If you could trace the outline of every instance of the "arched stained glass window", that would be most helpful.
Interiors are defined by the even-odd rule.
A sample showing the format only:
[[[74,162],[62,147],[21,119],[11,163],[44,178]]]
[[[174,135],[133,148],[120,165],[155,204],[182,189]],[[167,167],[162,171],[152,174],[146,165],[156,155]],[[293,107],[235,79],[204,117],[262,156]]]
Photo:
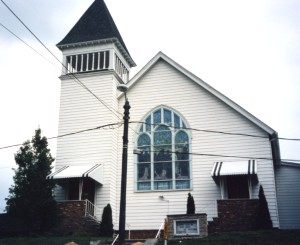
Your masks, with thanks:
[[[189,133],[186,129],[186,124],[178,114],[167,108],[159,108],[147,116],[144,122],[140,125],[139,134],[137,141],[137,146],[140,152],[137,157],[137,190],[153,190],[190,189],[190,138]]]

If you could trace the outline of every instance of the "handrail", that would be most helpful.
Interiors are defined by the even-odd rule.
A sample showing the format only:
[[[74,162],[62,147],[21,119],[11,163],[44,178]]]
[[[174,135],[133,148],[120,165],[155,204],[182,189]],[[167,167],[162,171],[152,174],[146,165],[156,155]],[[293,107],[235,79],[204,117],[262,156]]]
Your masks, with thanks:
[[[163,221],[160,227],[156,236],[155,235],[156,240],[160,235],[163,225],[164,227],[164,222],[166,221]]]
[[[96,206],[91,202],[87,199],[85,199],[86,203],[85,210],[85,216],[89,215],[88,214],[92,216],[92,217],[96,217],[95,214],[95,209],[97,209],[101,211],[101,209],[100,208]]]
[[[130,224],[126,223],[126,225],[128,228],[128,239],[130,240],[131,239],[130,234]],[[119,234],[117,234],[111,245],[115,245],[114,244],[118,238],[119,236]]]
[[[131,228],[130,224],[126,223],[126,225],[128,228],[128,238],[130,241],[131,237],[131,231],[130,226]]]
[[[117,234],[117,235],[113,241],[111,245],[115,245],[114,244],[118,238],[119,236],[119,234]]]

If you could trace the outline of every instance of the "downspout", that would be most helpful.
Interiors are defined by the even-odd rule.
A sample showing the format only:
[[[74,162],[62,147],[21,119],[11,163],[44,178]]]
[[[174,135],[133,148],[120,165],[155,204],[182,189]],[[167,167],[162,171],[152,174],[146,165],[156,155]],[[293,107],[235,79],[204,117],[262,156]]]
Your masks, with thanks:
[[[279,167],[281,164],[281,157],[279,145],[278,136],[277,132],[275,132],[271,135],[269,135],[269,141],[270,139],[272,153],[273,163],[274,167]]]
[[[270,139],[272,155],[274,170],[273,175],[274,173],[274,181],[275,197],[276,203],[275,201],[276,207],[276,212],[278,223],[278,228],[280,228],[280,223],[278,207],[277,192],[277,186],[276,181],[275,168],[277,168],[281,166],[281,157],[279,143],[278,136],[277,132],[275,132],[271,135],[269,135],[269,139]]]

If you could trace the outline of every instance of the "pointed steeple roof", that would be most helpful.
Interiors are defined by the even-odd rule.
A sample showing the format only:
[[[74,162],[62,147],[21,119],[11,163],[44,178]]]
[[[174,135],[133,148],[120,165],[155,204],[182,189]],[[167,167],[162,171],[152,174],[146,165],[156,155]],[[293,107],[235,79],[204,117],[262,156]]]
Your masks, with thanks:
[[[130,55],[125,44],[109,11],[104,1],[102,0],[95,0],[78,21],[65,37],[65,38],[56,45],[60,49],[71,44],[82,43],[104,40],[110,40],[114,43],[117,40],[132,61],[132,66],[136,66]]]

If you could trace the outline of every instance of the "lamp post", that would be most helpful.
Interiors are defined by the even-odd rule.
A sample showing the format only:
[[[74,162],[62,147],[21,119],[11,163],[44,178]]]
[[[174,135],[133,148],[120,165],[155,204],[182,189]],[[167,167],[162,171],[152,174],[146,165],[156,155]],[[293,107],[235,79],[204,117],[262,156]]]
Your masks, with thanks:
[[[123,107],[124,109],[124,114],[123,118],[124,122],[123,139],[122,161],[121,183],[120,198],[120,205],[119,224],[119,245],[124,245],[125,237],[126,205],[126,195],[127,173],[127,167],[128,145],[128,133],[129,115],[130,105],[128,100],[126,96],[127,86],[123,84],[122,84],[118,86],[118,90],[125,93],[125,103]]]

